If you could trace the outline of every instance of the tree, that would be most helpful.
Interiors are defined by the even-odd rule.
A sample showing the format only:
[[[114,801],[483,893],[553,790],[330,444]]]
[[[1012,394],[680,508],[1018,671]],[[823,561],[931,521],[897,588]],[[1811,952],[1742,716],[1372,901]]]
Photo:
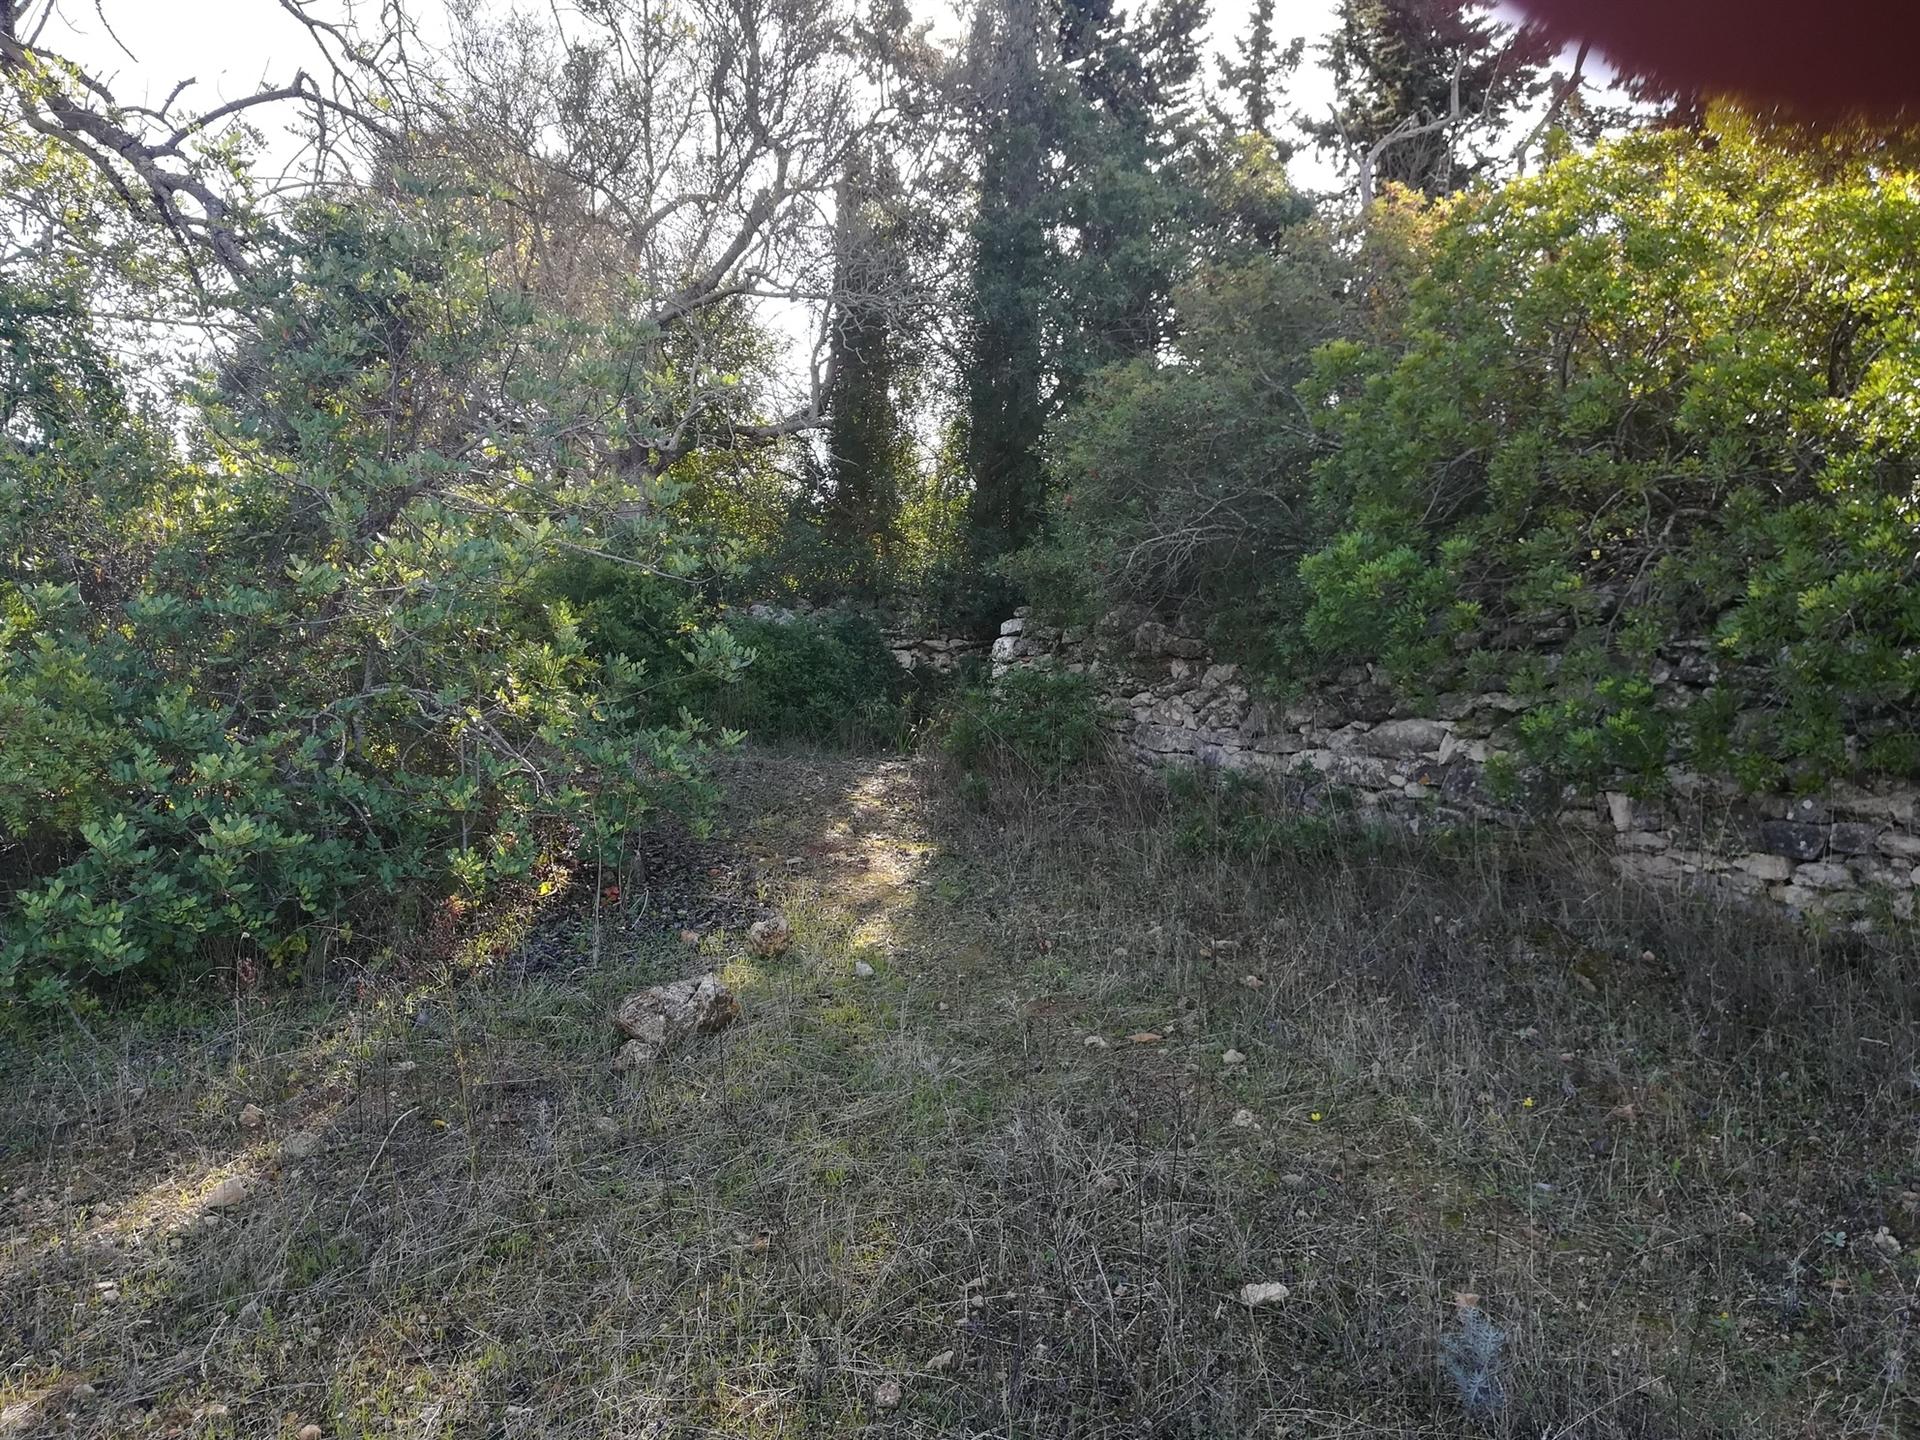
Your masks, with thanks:
[[[1199,35],[1204,13],[1195,0],[1167,0],[1145,8],[1131,24],[1108,0],[1070,0],[1063,8],[1060,49],[1078,101],[1063,112],[1060,184],[1067,330],[1063,336],[1059,404],[1069,403],[1087,377],[1103,365],[1155,352],[1170,334],[1172,290],[1191,255],[1199,182],[1208,161],[1194,89],[1201,69]]]
[[[1038,0],[1004,0],[978,9],[966,59],[967,121],[978,167],[978,202],[972,229],[965,361],[966,461],[974,485],[969,510],[969,552],[978,564],[1013,550],[1034,533],[1044,512],[1044,475],[1040,449],[1047,413],[1048,333],[1056,299],[1058,260],[1050,239],[1052,193],[1049,184],[1059,105],[1057,74],[1044,48],[1047,36]]]
[[[911,443],[902,414],[901,387],[909,366],[899,329],[907,288],[906,222],[896,179],[885,161],[867,152],[851,164],[836,201],[837,247],[827,402],[827,491],[820,519],[830,548],[845,556],[852,573],[847,577],[857,593],[874,594],[891,569],[893,539],[901,500],[903,471],[911,464]]]
[[[983,562],[1017,548],[1036,535],[1044,515],[1045,473],[1042,445],[1046,424],[1102,366],[1160,348],[1169,335],[1172,290],[1191,251],[1192,187],[1202,152],[1193,86],[1199,72],[1200,7],[1189,0],[1150,6],[1132,23],[1107,0],[1068,0],[1049,10],[1035,0],[1000,0],[979,9],[965,64],[964,108],[977,167],[978,206],[972,235],[966,357],[968,464],[974,480],[973,552]]]
[[[1363,206],[1389,180],[1430,196],[1458,190],[1485,171],[1488,158],[1467,148],[1471,134],[1500,135],[1505,120],[1539,94],[1541,69],[1551,52],[1537,31],[1505,26],[1489,16],[1490,0],[1340,0],[1338,24],[1324,50],[1337,92],[1332,115],[1306,124],[1308,133],[1319,145],[1336,150],[1356,172]]]
[[[538,291],[574,313],[621,315],[642,347],[635,358],[648,383],[629,389],[617,453],[607,458],[633,479],[661,476],[702,448],[760,447],[815,428],[825,420],[834,257],[832,200],[861,141],[884,116],[862,93],[851,14],[838,0],[692,0],[669,20],[644,0],[608,0],[548,22],[522,18],[496,25],[463,6],[448,59],[455,91],[443,125],[413,141],[399,168],[473,185],[475,210],[514,242],[506,253]],[[758,387],[743,383],[752,365],[737,344],[763,302],[798,304],[814,319],[811,353],[796,384],[761,369]]]
[[[252,233],[260,222],[238,149],[247,139],[238,122],[265,107],[297,106],[305,119],[306,174],[310,182],[350,170],[356,141],[393,133],[405,123],[408,100],[422,93],[411,82],[408,45],[412,28],[401,6],[383,6],[377,33],[326,19],[312,0],[277,0],[277,8],[308,32],[320,61],[319,77],[301,68],[289,79],[203,110],[181,106],[195,82],[182,79],[157,108],[121,103],[108,84],[42,42],[58,7],[50,0],[0,0],[0,80],[13,120],[86,162],[127,210],[176,239],[197,281],[199,261],[210,258],[230,277],[252,269]],[[273,0],[255,0],[264,10]]]
[[[1297,38],[1284,48],[1277,46],[1273,32],[1274,0],[1255,0],[1246,32],[1236,40],[1236,56],[1219,60],[1222,79],[1239,100],[1245,130],[1278,143],[1275,123],[1280,115],[1279,85],[1296,70],[1303,52],[1304,38]]]

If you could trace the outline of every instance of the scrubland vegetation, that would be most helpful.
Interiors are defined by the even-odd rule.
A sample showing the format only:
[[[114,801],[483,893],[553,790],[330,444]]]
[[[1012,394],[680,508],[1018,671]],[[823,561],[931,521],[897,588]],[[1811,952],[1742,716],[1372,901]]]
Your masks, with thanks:
[[[1200,772],[1150,776],[1114,753],[1083,676],[899,665],[903,634],[985,639],[1020,604],[1054,625],[1175,616],[1276,701],[1360,666],[1410,700],[1464,685],[1513,697],[1516,787],[1656,793],[1677,767],[1769,795],[1920,782],[1920,180],[1910,131],[1878,115],[1812,125],[1755,101],[1591,82],[1586,60],[1469,2],[1342,0],[1324,44],[1290,45],[1262,0],[1224,56],[1208,52],[1202,6],[984,0],[931,30],[903,7],[792,0],[336,12],[286,0],[291,77],[239,101],[134,103],[41,0],[0,11],[0,1435],[235,1435],[1888,1436],[1913,1430],[1920,1289],[1920,1034],[1910,900],[1857,931],[1626,883],[1570,839],[1460,827],[1413,836]],[[637,988],[710,970],[739,997],[741,1018],[644,1070],[617,1070],[610,1009]],[[1332,77],[1331,115],[1294,98],[1303,65]],[[778,913],[791,948],[748,936]]]

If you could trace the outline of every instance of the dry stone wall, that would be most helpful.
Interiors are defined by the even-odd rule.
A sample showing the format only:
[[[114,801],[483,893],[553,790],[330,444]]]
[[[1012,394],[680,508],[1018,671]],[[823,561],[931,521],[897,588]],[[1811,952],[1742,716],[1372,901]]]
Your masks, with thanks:
[[[1744,795],[1730,782],[1676,769],[1658,799],[1640,799],[1623,790],[1535,792],[1523,808],[1489,781],[1489,763],[1511,752],[1513,725],[1527,702],[1506,692],[1445,694],[1417,713],[1367,669],[1352,669],[1298,701],[1258,699],[1232,663],[1216,663],[1204,642],[1154,619],[1112,617],[1090,630],[1054,630],[1022,610],[1003,624],[990,652],[993,671],[1057,668],[1091,677],[1108,727],[1125,753],[1150,766],[1198,765],[1271,778],[1293,801],[1310,810],[1340,801],[1415,829],[1478,822],[1551,825],[1593,836],[1626,875],[1781,904],[1799,913],[1865,921],[1879,905],[1909,917],[1920,885],[1920,789],[1834,787],[1823,795]],[[1688,685],[1684,663],[1655,673],[1655,684]]]

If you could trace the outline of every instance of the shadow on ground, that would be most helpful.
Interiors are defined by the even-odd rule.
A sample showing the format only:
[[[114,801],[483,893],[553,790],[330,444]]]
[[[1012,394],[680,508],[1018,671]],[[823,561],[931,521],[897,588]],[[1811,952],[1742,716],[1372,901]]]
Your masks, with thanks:
[[[1890,945],[1824,943],[1733,916],[1651,904],[1574,870],[1465,843],[1443,852],[1325,845],[1259,864],[1232,855],[1206,817],[1128,781],[979,797],[932,760],[755,751],[734,762],[724,846],[654,855],[649,883],[532,931],[538,961],[406,991],[246,1002],[227,1015],[96,1021],[5,1060],[0,1094],[0,1436],[94,1435],[723,1436],[1893,1436],[1914,1425],[1915,1211],[1920,1206],[1911,956]],[[629,989],[715,967],[742,998],[744,1020],[641,1077],[615,1075],[609,1007]],[[774,961],[746,954],[744,923],[771,908],[791,918],[795,947]],[[1477,1355],[1457,1342],[1468,1307],[1487,1322]],[[1285,1298],[1243,1304],[1246,1285],[1285,1286]]]

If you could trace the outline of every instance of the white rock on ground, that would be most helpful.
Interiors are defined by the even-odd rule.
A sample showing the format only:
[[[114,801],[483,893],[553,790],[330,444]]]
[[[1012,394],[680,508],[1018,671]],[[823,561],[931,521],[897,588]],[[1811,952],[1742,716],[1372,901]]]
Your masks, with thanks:
[[[203,1203],[208,1210],[227,1209],[237,1207],[251,1195],[253,1187],[251,1181],[246,1176],[234,1175],[220,1180],[206,1195]]]
[[[627,1070],[648,1066],[692,1035],[718,1032],[739,1017],[738,1001],[713,973],[657,985],[625,997],[614,1012],[614,1024],[628,1038],[615,1060],[616,1068]]]
[[[1289,1298],[1290,1290],[1286,1285],[1278,1282],[1253,1282],[1243,1285],[1239,1293],[1241,1303],[1251,1308],[1282,1302]]]

